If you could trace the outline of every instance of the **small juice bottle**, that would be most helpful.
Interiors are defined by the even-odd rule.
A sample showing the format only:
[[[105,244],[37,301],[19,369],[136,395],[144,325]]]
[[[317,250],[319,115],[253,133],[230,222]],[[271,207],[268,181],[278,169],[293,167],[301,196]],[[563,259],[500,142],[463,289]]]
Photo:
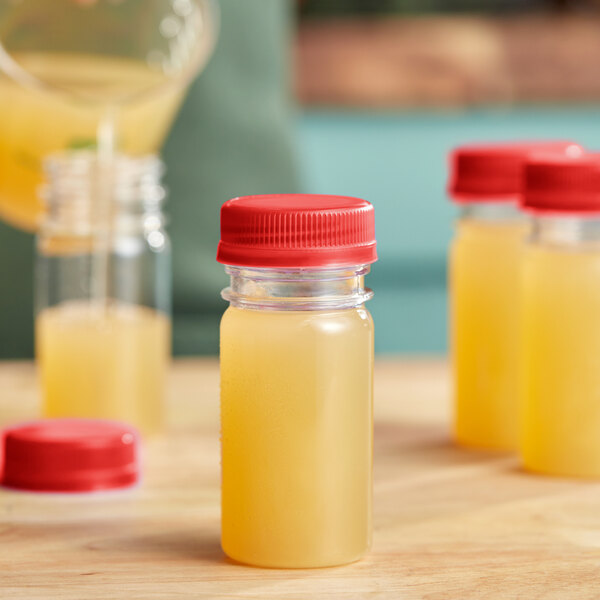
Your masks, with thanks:
[[[520,267],[522,243],[529,227],[517,204],[522,183],[522,166],[529,153],[539,148],[550,148],[559,152],[579,151],[579,147],[571,143],[550,142],[535,144],[507,144],[458,147],[452,154],[449,191],[453,200],[460,205],[461,211],[449,257],[450,296],[450,330],[455,412],[454,435],[459,444],[475,448],[508,451],[516,450],[518,445],[518,361]]]
[[[522,460],[526,469],[552,475],[600,478],[600,161],[597,155],[570,159],[562,156],[539,156],[530,160],[526,167],[523,207],[533,213],[533,231],[524,253],[523,308],[522,330],[523,340]]]
[[[263,567],[294,568],[322,567],[354,562],[366,553],[371,543],[372,452],[373,323],[363,304],[372,294],[364,285],[364,276],[376,259],[373,207],[363,199],[329,196],[280,195],[237,198],[224,204],[221,214],[221,239],[217,256],[231,277],[231,286],[222,294],[231,303],[221,322],[222,540],[224,553],[240,562]]]
[[[41,379],[44,416],[112,419],[131,423],[146,435],[158,432],[163,426],[163,397],[170,350],[170,254],[161,207],[164,192],[159,182],[163,167],[157,158],[117,158],[111,173],[114,187],[104,188],[94,154],[76,153],[53,159],[48,163],[47,212],[38,236],[36,351]],[[111,216],[99,215],[96,201],[100,189],[108,189],[111,196]],[[105,263],[97,255],[104,243],[109,245]]]

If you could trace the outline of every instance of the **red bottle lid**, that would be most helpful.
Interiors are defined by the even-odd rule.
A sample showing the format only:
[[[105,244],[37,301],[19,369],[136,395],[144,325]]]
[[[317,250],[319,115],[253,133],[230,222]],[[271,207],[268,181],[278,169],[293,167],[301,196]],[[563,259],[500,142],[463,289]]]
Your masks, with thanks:
[[[525,165],[524,174],[524,187],[521,205],[524,210],[537,213],[562,213],[575,214],[596,213],[600,212],[600,154],[584,154],[578,157],[573,157],[551,154],[537,154],[531,156]]]
[[[24,424],[6,430],[4,436],[4,472],[2,484],[8,487],[39,492],[79,492],[127,487],[137,482],[139,478],[139,463],[138,456],[139,436],[133,428],[112,421],[73,419],[49,419]]]
[[[373,205],[364,200],[350,197],[321,195],[279,194],[240,197],[227,201],[221,209],[221,239],[218,246],[217,261],[227,265],[270,268],[339,267],[374,263],[377,259]]]
[[[577,143],[566,141],[526,142],[500,144],[468,145],[455,148],[450,156],[450,167],[448,191],[453,200],[458,203],[481,202],[515,201],[522,190],[522,179],[524,163],[533,152],[546,151],[569,156],[576,156],[583,153],[583,149]]]

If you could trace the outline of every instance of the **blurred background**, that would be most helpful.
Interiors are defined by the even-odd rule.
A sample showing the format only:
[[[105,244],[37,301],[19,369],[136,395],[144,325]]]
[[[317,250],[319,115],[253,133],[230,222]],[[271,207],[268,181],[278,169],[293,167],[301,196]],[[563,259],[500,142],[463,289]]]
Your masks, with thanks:
[[[594,148],[600,143],[600,79],[597,66],[600,55],[599,2],[570,0],[352,0],[323,2],[306,0],[301,5],[296,42],[296,87],[300,108],[297,130],[303,181],[309,190],[355,194],[375,203],[381,261],[375,265],[368,283],[376,292],[370,307],[377,323],[386,323],[376,329],[376,351],[386,353],[438,353],[446,351],[446,254],[455,210],[445,198],[446,156],[453,145],[476,140],[547,138],[574,138]]]
[[[218,351],[218,322],[225,305],[218,295],[227,280],[214,259],[218,237],[218,209],[227,198],[240,194],[302,191],[360,196],[375,204],[380,258],[367,281],[376,292],[370,307],[376,322],[377,353],[443,353],[446,349],[446,256],[455,210],[445,197],[446,155],[452,147],[463,142],[541,138],[570,138],[592,148],[599,146],[600,130],[600,1],[586,0],[221,0],[221,34],[209,65],[192,86],[163,150],[168,172],[170,229],[174,248],[174,349],[176,354],[210,354]],[[32,235],[3,224],[0,229],[0,277],[6,288],[0,300],[0,357],[32,356]]]

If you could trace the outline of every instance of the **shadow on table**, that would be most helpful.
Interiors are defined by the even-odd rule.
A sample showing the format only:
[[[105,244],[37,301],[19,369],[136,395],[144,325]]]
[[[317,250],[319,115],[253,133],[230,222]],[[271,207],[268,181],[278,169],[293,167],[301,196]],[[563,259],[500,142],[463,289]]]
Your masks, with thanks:
[[[492,464],[505,465],[507,469],[514,469],[517,463],[513,453],[486,451],[462,447],[454,443],[447,428],[443,425],[432,425],[415,423],[395,422],[375,422],[375,429],[374,450],[376,463],[386,463],[391,460],[399,469],[423,469],[484,464]]]
[[[199,527],[190,525],[189,529],[175,529],[168,531],[146,533],[138,535],[133,531],[122,531],[120,535],[93,542],[86,547],[112,554],[117,553],[126,554],[131,557],[146,558],[168,561],[173,560],[225,564],[227,559],[221,548],[219,532],[212,527],[209,532]]]
[[[171,530],[167,530],[169,523],[160,524],[162,531],[140,533],[140,530],[157,529],[157,523],[127,519],[83,519],[79,518],[75,521],[29,523],[17,521],[0,523],[0,539],[7,542],[14,538],[20,541],[27,541],[40,547],[47,543],[51,546],[58,539],[65,541],[66,551],[72,552],[82,559],[87,553],[93,553],[98,561],[103,556],[127,555],[128,562],[136,562],[143,559],[187,561],[224,564],[228,561],[221,549],[218,528],[212,527],[208,530],[191,523],[189,529],[181,529],[181,523]]]
[[[377,422],[375,426],[374,461],[375,523],[377,527],[385,527],[392,523],[399,526],[412,525],[462,514],[489,510],[491,506],[533,501],[556,493],[560,494],[586,485],[573,480],[532,475],[522,470],[517,453],[486,452],[460,447],[453,443],[444,426],[398,422]]]

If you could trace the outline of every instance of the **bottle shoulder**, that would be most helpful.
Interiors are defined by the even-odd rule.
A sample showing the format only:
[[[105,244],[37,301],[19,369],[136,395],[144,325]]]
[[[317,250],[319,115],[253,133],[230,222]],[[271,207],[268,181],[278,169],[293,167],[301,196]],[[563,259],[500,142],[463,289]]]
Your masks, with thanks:
[[[348,309],[332,310],[314,310],[298,311],[276,310],[259,310],[229,306],[224,312],[221,322],[221,330],[236,328],[243,329],[278,328],[282,330],[304,329],[321,330],[331,332],[341,332],[353,330],[373,330],[373,320],[369,311],[363,306]]]

